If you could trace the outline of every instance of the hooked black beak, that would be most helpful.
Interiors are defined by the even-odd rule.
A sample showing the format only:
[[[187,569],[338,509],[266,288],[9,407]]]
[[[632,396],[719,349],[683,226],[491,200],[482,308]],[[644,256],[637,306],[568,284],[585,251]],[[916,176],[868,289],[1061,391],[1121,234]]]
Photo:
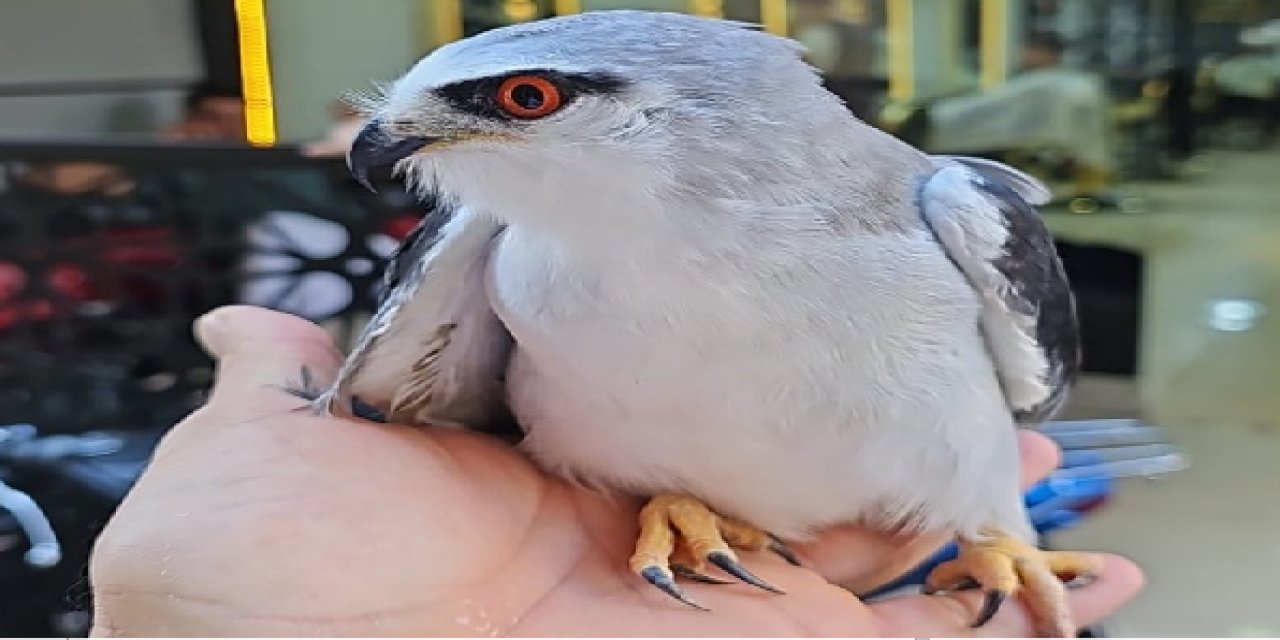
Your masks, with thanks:
[[[353,142],[347,157],[349,171],[360,184],[371,191],[375,191],[369,179],[369,172],[373,169],[393,165],[439,139],[419,136],[403,137],[396,136],[386,131],[379,120],[373,118],[363,127]]]

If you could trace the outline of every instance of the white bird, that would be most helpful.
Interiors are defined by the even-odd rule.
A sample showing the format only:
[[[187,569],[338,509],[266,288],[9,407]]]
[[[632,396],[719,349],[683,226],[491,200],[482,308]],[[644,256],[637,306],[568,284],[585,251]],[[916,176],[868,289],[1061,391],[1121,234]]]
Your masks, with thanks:
[[[1094,574],[1101,565],[1093,555],[1037,551],[1019,490],[1016,428],[1044,422],[1058,408],[1077,369],[1078,345],[1073,299],[1049,234],[1033,207],[1048,197],[1035,179],[992,161],[929,156],[855,119],[804,61],[798,44],[735,23],[660,13],[617,11],[589,13],[493,30],[437,49],[391,86],[349,152],[350,166],[361,179],[374,165],[395,165],[417,187],[441,195],[444,211],[407,240],[389,269],[385,301],[316,407],[328,411],[364,404],[398,422],[489,429],[518,424],[521,448],[546,470],[591,486],[649,496],[631,568],[667,593],[689,603],[673,576],[710,562],[755,585],[772,588],[740,566],[732,549],[784,548],[774,540],[802,540],[827,527],[854,522],[889,530],[950,531],[960,539],[961,557],[935,570],[927,587],[948,590],[974,580],[988,593],[980,625],[1013,593],[1020,591],[1048,633],[1074,634],[1059,576]]]

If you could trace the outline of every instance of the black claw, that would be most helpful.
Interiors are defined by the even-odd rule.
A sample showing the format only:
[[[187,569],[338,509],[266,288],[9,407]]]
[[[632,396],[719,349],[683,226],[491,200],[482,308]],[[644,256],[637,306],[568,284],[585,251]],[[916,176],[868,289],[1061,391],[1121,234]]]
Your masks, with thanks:
[[[659,567],[651,566],[642,570],[640,574],[647,582],[658,588],[671,597],[695,609],[702,611],[710,611],[686,596],[681,588],[674,581],[671,575]]]
[[[361,400],[357,397],[352,397],[351,402],[351,409],[354,416],[374,422],[385,423],[388,421],[386,415],[381,411],[375,407]]]
[[[673,565],[671,568],[674,574],[679,577],[706,584],[711,584],[722,585],[731,584],[733,582],[709,576],[682,565]]]
[[[742,581],[755,587],[781,595],[785,592],[754,575],[727,554],[721,551],[714,551],[707,555],[706,560]]]
[[[799,559],[793,550],[783,542],[776,538],[772,538],[769,544],[768,549],[782,558],[794,566],[801,566]]]
[[[971,628],[978,628],[983,626],[989,622],[997,613],[1003,604],[1009,593],[1002,591],[994,590],[986,593],[983,606]]]

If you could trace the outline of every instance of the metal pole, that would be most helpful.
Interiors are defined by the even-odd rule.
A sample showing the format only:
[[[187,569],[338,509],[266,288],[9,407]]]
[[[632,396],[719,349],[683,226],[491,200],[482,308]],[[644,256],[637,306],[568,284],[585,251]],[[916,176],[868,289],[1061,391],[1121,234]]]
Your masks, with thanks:
[[[1175,63],[1171,75],[1167,109],[1167,124],[1169,131],[1169,154],[1175,160],[1183,160],[1191,156],[1194,151],[1194,116],[1191,104],[1196,63],[1196,55],[1194,39],[1194,9],[1192,0],[1173,0],[1171,44]]]

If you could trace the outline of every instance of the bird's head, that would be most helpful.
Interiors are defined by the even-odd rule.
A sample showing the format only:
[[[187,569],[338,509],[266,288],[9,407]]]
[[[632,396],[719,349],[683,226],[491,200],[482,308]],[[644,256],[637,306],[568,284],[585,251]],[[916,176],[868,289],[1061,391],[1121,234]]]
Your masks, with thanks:
[[[625,198],[628,193],[655,194],[666,190],[701,191],[712,197],[734,197],[737,192],[808,176],[824,145],[814,143],[853,120],[840,101],[824,89],[796,43],[734,23],[666,13],[609,10],[497,29],[437,49],[392,85],[371,109],[371,119],[351,148],[348,162],[358,178],[375,165],[396,164],[411,180],[510,216],[520,209],[555,208],[557,199],[590,197],[590,191]]]

